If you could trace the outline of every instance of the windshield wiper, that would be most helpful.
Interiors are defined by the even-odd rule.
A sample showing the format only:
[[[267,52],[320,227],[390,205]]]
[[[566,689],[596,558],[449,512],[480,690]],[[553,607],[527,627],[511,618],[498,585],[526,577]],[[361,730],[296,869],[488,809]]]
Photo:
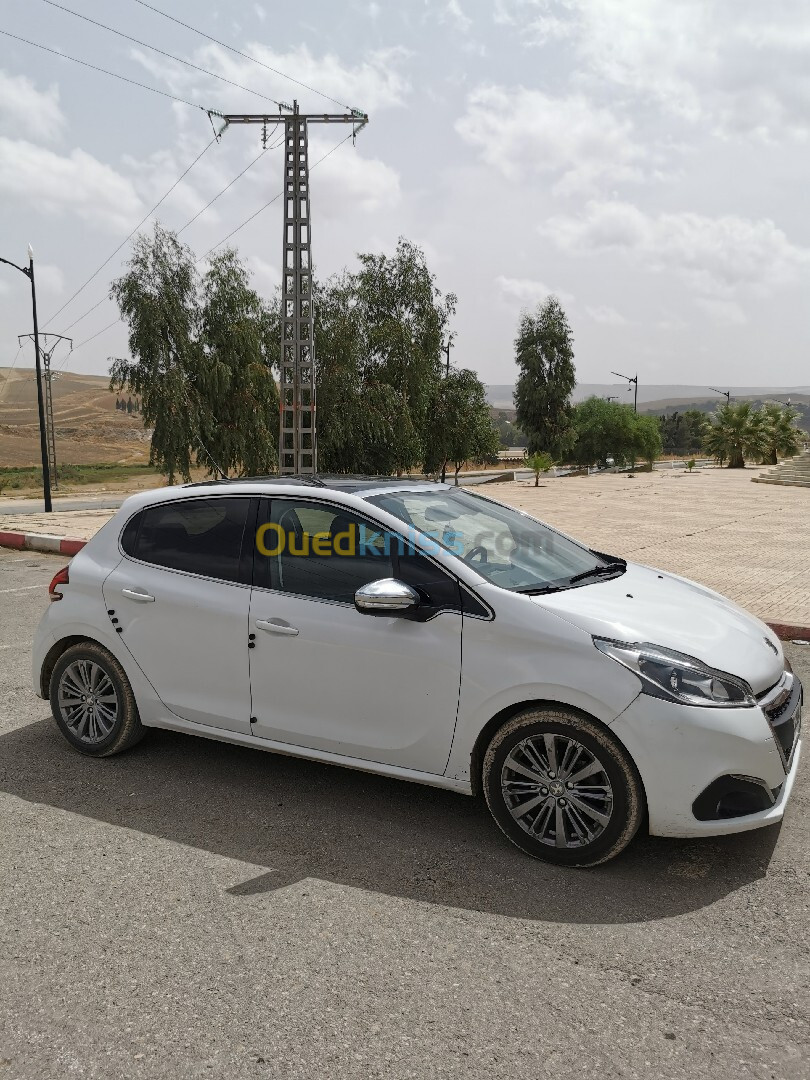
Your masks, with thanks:
[[[539,595],[563,591],[569,586],[567,584],[560,586],[553,585],[539,586],[532,586],[517,588],[513,590],[518,593],[528,595]]]
[[[593,576],[599,576],[607,574],[622,573],[626,571],[626,563],[622,561],[617,561],[604,565],[598,565],[590,569],[572,576],[569,580],[569,584],[573,584]]]

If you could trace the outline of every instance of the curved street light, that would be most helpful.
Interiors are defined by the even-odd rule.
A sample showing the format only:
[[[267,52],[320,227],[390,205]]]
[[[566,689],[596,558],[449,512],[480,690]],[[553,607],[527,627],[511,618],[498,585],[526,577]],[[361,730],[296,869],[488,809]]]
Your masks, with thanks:
[[[626,376],[613,371],[611,373],[628,381],[628,392],[630,388],[630,384],[634,384],[634,412],[637,412],[638,377],[638,375],[631,377]]]

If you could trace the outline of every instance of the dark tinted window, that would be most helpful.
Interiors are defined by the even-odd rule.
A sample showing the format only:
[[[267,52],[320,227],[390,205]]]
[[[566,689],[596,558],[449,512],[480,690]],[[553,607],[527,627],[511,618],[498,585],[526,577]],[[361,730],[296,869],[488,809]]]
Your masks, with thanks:
[[[385,551],[385,539],[371,523],[344,509],[304,499],[273,499],[270,504],[270,519],[258,532],[256,557],[257,581],[267,587],[314,598],[352,603],[357,589],[371,581],[394,576],[391,554]]]
[[[147,508],[128,524],[121,539],[124,550],[143,561],[172,569],[229,581],[239,581],[240,557],[250,503],[248,499],[218,497],[214,499],[186,500]],[[137,535],[134,525],[137,520]]]

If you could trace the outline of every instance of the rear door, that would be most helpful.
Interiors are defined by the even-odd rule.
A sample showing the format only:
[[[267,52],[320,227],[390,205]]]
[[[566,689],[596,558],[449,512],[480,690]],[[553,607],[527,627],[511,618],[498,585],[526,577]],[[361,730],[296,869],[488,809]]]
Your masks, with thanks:
[[[250,732],[250,699],[248,657],[248,628],[251,570],[257,498],[214,496],[158,503],[139,512],[126,526],[122,535],[123,558],[103,584],[105,603],[119,621],[122,640],[166,707],[182,719],[244,733]]]

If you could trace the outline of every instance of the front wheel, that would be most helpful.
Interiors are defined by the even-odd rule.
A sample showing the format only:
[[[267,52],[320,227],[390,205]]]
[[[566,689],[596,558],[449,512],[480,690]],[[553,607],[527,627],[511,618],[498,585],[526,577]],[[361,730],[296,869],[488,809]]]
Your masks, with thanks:
[[[95,642],[87,641],[72,646],[65,651],[55,665],[50,682],[50,699],[53,715],[63,735],[76,750],[91,756],[108,756],[121,752],[139,741],[144,735],[133,693],[123,668],[108,651]]]
[[[584,867],[595,866],[617,856],[633,838],[643,820],[645,803],[640,778],[628,755],[606,728],[594,721],[553,708],[530,709],[512,718],[495,734],[484,758],[483,785],[488,806],[498,826],[514,844],[533,857],[558,864]]]

